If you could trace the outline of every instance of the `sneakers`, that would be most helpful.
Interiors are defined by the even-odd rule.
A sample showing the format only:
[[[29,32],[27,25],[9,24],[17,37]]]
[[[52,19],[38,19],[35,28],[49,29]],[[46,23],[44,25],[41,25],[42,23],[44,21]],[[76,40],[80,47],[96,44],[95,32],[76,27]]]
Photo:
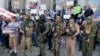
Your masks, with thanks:
[[[15,53],[14,50],[11,54],[10,52],[10,56],[17,56],[17,53]]]
[[[9,52],[10,50],[9,49],[5,49],[5,52]]]

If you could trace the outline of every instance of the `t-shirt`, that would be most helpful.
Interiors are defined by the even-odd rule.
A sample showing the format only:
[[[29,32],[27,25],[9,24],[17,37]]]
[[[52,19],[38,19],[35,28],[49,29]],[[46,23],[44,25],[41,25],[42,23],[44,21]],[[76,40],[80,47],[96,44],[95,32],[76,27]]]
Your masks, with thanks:
[[[11,38],[12,37],[17,37],[19,33],[18,30],[18,29],[20,26],[20,24],[16,22],[14,23],[10,22],[12,23],[9,23],[7,27],[9,31],[10,30],[12,32],[9,32]]]

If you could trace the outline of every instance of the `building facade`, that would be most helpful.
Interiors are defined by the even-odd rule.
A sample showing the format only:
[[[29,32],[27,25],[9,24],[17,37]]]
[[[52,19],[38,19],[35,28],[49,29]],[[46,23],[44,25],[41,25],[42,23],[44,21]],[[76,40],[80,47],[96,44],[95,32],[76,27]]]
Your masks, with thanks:
[[[41,0],[40,3],[41,4],[46,4],[47,9],[52,9],[54,4],[54,0]]]
[[[25,0],[12,0],[12,9],[24,9],[25,7]]]
[[[9,0],[0,0],[0,7],[7,9],[7,3],[8,5],[7,1]]]
[[[46,4],[47,9],[52,9],[54,4],[54,1],[56,0],[26,0],[26,7],[27,9],[31,1],[34,2],[38,2],[38,6],[42,4]]]

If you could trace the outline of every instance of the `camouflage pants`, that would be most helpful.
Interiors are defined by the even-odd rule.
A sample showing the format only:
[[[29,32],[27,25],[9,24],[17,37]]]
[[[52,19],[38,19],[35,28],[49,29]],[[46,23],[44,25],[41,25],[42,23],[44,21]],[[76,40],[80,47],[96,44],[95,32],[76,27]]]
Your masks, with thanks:
[[[23,37],[21,41],[22,54],[24,56],[33,56],[31,55],[32,51],[32,42],[31,37],[26,37],[28,38]]]
[[[46,51],[45,48],[45,43],[43,38],[44,38],[46,37],[42,37],[39,33],[38,38],[38,44],[40,51],[39,51],[41,56],[45,56]]]
[[[85,41],[83,41],[82,44],[82,56],[93,56],[93,43],[88,43]]]
[[[53,50],[54,56],[60,56],[60,39],[56,38],[54,39],[53,37]]]
[[[46,51],[45,50],[45,43],[43,43],[39,42],[39,44],[40,54],[41,56],[45,56]]]

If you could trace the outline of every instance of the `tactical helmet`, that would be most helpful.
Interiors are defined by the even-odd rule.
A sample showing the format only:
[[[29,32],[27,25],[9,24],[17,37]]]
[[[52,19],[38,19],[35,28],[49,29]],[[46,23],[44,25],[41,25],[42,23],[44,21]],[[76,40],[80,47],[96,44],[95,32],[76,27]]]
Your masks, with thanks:
[[[92,22],[92,18],[93,17],[89,16],[86,21],[88,23],[86,24],[91,24]]]

